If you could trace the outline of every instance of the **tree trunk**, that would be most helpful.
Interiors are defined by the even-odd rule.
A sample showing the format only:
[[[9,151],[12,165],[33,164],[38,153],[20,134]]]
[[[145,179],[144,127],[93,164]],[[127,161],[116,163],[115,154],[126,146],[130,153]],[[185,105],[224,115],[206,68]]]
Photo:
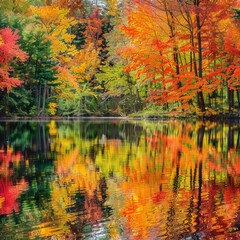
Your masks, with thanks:
[[[196,16],[197,27],[198,33],[197,33],[198,51],[198,77],[201,78],[202,78],[203,74],[202,69],[202,60],[203,62],[202,53],[202,46],[201,29],[200,18],[198,14]],[[200,90],[197,94],[197,99],[199,110],[200,108],[202,112],[205,112],[205,104],[202,90],[200,88]],[[197,6],[199,5],[199,1],[197,1]]]
[[[45,115],[45,109],[46,101],[47,87],[45,82],[43,92],[42,109],[42,112],[41,110],[42,115]]]
[[[39,82],[37,92],[37,100],[38,98],[37,103],[37,115],[39,116],[41,113],[41,85]]]
[[[240,90],[237,90],[237,96],[238,108],[240,108]]]
[[[136,88],[136,93],[137,99],[136,103],[137,101],[136,108],[135,106],[136,111],[142,110],[143,109],[143,105],[141,100],[138,88]]]
[[[133,96],[131,84],[129,84],[128,87],[129,87],[130,95],[130,113],[132,113],[134,108],[133,105],[134,98],[133,100],[134,97]]]
[[[229,112],[231,112],[233,107],[234,107],[234,90],[232,90],[228,88],[228,102]]]
[[[5,99],[5,115],[7,116],[9,113],[9,93],[6,92]]]
[[[167,19],[169,28],[170,28],[171,33],[170,38],[175,38],[176,33],[175,26],[174,17],[173,12],[167,7],[167,3],[168,2],[164,1],[164,7],[166,14]],[[176,75],[180,75],[179,57],[178,49],[176,41],[174,39],[173,55],[173,59],[175,64],[176,70],[175,68],[176,74]],[[177,83],[177,87],[179,88],[181,87],[181,83],[179,80]],[[170,14],[170,18],[169,16]]]

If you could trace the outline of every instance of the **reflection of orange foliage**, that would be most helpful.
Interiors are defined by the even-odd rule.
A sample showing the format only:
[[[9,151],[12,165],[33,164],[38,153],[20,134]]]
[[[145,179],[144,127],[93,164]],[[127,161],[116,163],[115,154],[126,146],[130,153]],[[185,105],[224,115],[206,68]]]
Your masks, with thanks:
[[[154,204],[157,204],[164,200],[165,200],[166,196],[166,193],[164,192],[158,192],[154,194],[152,198]]]
[[[237,174],[240,172],[239,155],[234,149],[229,150],[228,154],[224,154],[223,145],[217,147],[212,145],[209,137],[212,130],[217,128],[210,124],[206,126],[199,124],[196,131],[190,123],[177,126],[172,122],[167,128],[159,131],[153,131],[153,134],[149,133],[146,143],[148,151],[143,152],[140,158],[133,159],[130,164],[125,167],[125,175],[128,180],[118,184],[123,193],[125,204],[121,211],[122,214],[126,219],[125,225],[126,229],[126,233],[130,235],[132,239],[138,239],[151,238],[152,229],[158,228],[160,233],[165,228],[172,232],[172,239],[177,239],[184,230],[184,222],[190,224],[193,232],[200,228],[206,229],[206,232],[215,236],[223,236],[223,233],[217,229],[226,229],[231,226],[232,222],[237,211],[236,199],[239,192],[233,185],[222,186],[223,182],[227,181],[227,174],[232,175],[231,179],[238,184],[240,184]],[[215,136],[214,141],[218,141],[219,136],[223,137],[227,135],[228,128],[222,127],[211,136]],[[169,218],[171,212],[175,214]],[[199,213],[195,212],[199,207]],[[141,145],[142,149],[147,148]],[[190,215],[188,211],[193,211]],[[195,227],[197,223],[199,227]]]
[[[57,165],[58,178],[57,182],[53,184],[53,198],[58,196],[61,203],[60,206],[64,207],[62,211],[69,205],[74,204],[74,200],[71,200],[68,195],[73,196],[80,190],[85,191],[85,206],[88,213],[88,220],[95,221],[101,219],[101,213],[98,211],[101,211],[99,205],[95,204],[97,201],[101,201],[101,195],[96,195],[98,188],[98,183],[100,179],[99,174],[95,172],[95,168],[90,159],[86,158],[82,159],[77,148],[75,148],[73,152],[67,155],[63,158],[59,158]],[[65,204],[62,203],[65,202]]]
[[[51,149],[55,150],[57,155],[55,163],[57,178],[51,183],[52,205],[54,216],[49,219],[49,213],[42,223],[36,227],[42,229],[38,236],[47,237],[54,233],[60,238],[67,233],[71,234],[71,224],[77,221],[98,224],[104,216],[102,209],[103,203],[112,207],[112,219],[107,226],[109,233],[113,239],[120,239],[123,233],[131,239],[154,239],[167,236],[171,239],[187,238],[193,233],[197,233],[201,228],[207,239],[213,237],[228,237],[227,229],[234,228],[234,220],[239,207],[239,188],[240,184],[239,171],[239,154],[231,144],[227,144],[223,139],[227,139],[229,127],[225,125],[218,126],[211,123],[181,123],[173,121],[166,124],[156,124],[140,135],[137,141],[128,141],[128,139],[109,139],[104,135],[99,139],[84,139],[75,133],[81,132],[73,128],[72,136],[69,131],[58,131],[57,126],[52,135]],[[75,196],[79,191],[84,199],[81,207],[84,214],[70,209],[76,207]],[[100,186],[103,175],[106,180],[103,185],[106,191],[107,200],[103,199],[102,190]],[[55,227],[51,224],[54,218]]]
[[[95,171],[95,166],[90,157],[86,156],[81,152],[82,148],[73,146],[75,144],[73,138],[57,134],[56,126],[53,121],[51,124],[55,128],[53,137],[54,139],[51,143],[51,148],[55,150],[57,154],[55,165],[57,177],[51,184],[51,196],[52,200],[51,203],[54,214],[50,216],[46,214],[47,217],[38,225],[34,227],[38,230],[31,232],[31,236],[49,237],[55,234],[59,237],[63,237],[66,235],[71,236],[71,224],[75,225],[75,222],[90,222],[94,223],[102,218],[102,211],[101,206],[102,198],[99,187],[100,178],[100,174]],[[77,203],[75,198],[77,194],[81,194],[83,197],[83,203]],[[83,204],[83,209],[79,210],[78,204]],[[54,226],[51,224],[54,218]],[[84,214],[80,212],[84,210]],[[73,208],[75,210],[68,210]],[[81,217],[78,217],[80,213]]]
[[[2,148],[0,148],[0,175],[1,173],[4,177],[5,176],[9,175],[10,171],[9,166],[10,168],[10,163],[14,163],[18,164],[21,159],[22,156],[21,155],[18,151],[18,153],[13,153],[13,150],[8,146],[6,150],[5,150]]]

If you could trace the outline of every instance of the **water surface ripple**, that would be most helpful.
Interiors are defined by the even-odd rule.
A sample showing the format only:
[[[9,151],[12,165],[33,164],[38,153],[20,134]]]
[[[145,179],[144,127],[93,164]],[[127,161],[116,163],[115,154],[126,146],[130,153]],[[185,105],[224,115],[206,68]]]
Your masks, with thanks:
[[[240,239],[240,125],[232,123],[230,124],[205,122],[168,121],[150,122],[145,121],[131,122],[113,120],[109,121],[88,121],[0,122],[0,239],[118,239],[128,240],[149,239],[191,240],[198,239]]]

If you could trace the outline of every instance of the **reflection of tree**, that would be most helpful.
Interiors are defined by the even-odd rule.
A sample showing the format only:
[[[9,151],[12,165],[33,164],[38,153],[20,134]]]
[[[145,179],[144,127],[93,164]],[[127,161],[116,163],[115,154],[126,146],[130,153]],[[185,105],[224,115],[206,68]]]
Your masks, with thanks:
[[[94,132],[98,132],[93,123],[81,126],[60,125],[58,131],[60,136],[62,145],[58,152],[64,153],[79,145],[79,153],[82,158],[83,164],[88,166],[99,174],[97,182],[101,179],[101,174],[111,179],[118,179],[114,186],[119,189],[119,199],[122,192],[124,199],[117,209],[122,209],[120,212],[114,208],[114,216],[125,216],[128,221],[124,223],[125,234],[138,238],[151,237],[151,229],[157,229],[161,221],[161,226],[158,231],[163,232],[172,238],[183,236],[188,237],[190,233],[197,238],[206,231],[216,236],[220,234],[208,227],[215,224],[212,219],[218,219],[219,228],[226,228],[229,224],[221,219],[221,214],[215,206],[219,193],[215,190],[221,187],[221,182],[230,179],[228,175],[235,178],[233,173],[227,174],[222,164],[228,164],[229,169],[235,169],[226,158],[225,152],[229,150],[228,144],[223,140],[228,134],[228,125],[215,125],[211,123],[185,123],[173,122],[171,123],[144,125],[145,132],[141,132],[141,127],[134,125],[117,126],[119,131],[124,133],[120,135],[116,134],[116,128],[112,135],[107,132],[104,126],[100,127],[97,123],[100,133],[87,135],[81,133],[90,127]],[[82,222],[82,227],[90,219],[102,219],[103,201],[98,199],[99,186],[95,183],[93,198],[88,198],[89,194],[85,192],[84,209],[88,209],[88,218]],[[117,218],[111,226],[109,231],[115,236],[121,236]],[[114,207],[115,200],[111,199],[109,203]],[[82,138],[81,136],[89,136],[93,137]],[[97,212],[100,203],[100,213]],[[233,146],[237,144],[233,139]],[[89,168],[83,171],[89,172]],[[111,185],[107,179],[107,184]],[[209,213],[214,211],[214,215]]]
[[[5,214],[9,214],[15,211],[18,211],[19,207],[19,202],[18,204],[17,200],[22,192],[27,189],[27,183],[23,178],[21,179],[16,179],[14,176],[14,169],[18,169],[20,164],[21,159],[22,157],[20,153],[13,153],[12,149],[8,146],[7,146],[3,148],[0,148],[0,215]]]
[[[7,137],[0,128],[0,133],[10,143],[14,142],[14,149],[22,149],[21,153],[16,153],[6,143],[0,152],[0,170],[1,176],[8,177],[9,183],[5,184],[3,177],[0,182],[2,189],[10,189],[19,186],[20,190],[16,196],[21,204],[18,208],[13,207],[17,212],[10,216],[2,216],[0,223],[0,233],[11,235],[9,229],[15,234],[14,227],[18,225],[27,230],[31,238],[43,237],[70,238],[76,236],[80,238],[88,237],[97,238],[102,234],[106,238],[119,239],[123,237],[131,239],[158,238],[179,239],[191,237],[209,239],[222,236],[228,238],[228,232],[232,233],[239,228],[240,156],[237,150],[239,146],[239,127],[235,125],[219,124],[208,122],[140,122],[129,124],[118,122],[108,123],[92,122],[56,122],[52,121],[45,123],[32,123],[20,124],[21,130],[16,131],[17,124],[8,123]],[[21,134],[28,137],[21,140]],[[27,189],[20,182],[25,181]]]
[[[97,144],[97,139],[93,138],[87,139],[82,139],[81,136],[83,126],[80,124],[60,124],[59,129],[56,123],[50,122],[49,127],[51,142],[50,146],[51,150],[55,152],[56,159],[54,162],[56,177],[50,184],[51,192],[51,203],[52,215],[48,214],[41,223],[35,226],[36,230],[31,233],[34,237],[38,232],[39,236],[46,237],[52,236],[53,232],[57,232],[59,237],[70,236],[77,233],[79,237],[83,236],[83,233],[89,224],[92,228],[100,222],[104,215],[103,210],[103,204],[106,198],[106,182],[96,170],[92,156],[93,146]],[[50,223],[54,220],[54,226]],[[88,229],[86,234],[92,231]]]
[[[22,192],[27,189],[27,184],[23,179],[15,185],[10,181],[6,179],[0,179],[0,215],[5,214],[9,214],[15,211],[18,211],[19,209],[19,204],[17,201],[17,200]]]
[[[165,224],[160,232],[164,233],[172,239],[185,238],[192,234],[192,237],[209,237],[223,235],[222,230],[230,226],[229,221],[234,220],[233,216],[230,212],[226,221],[222,211],[219,211],[219,207],[216,202],[224,206],[228,198],[233,199],[237,198],[230,189],[234,186],[224,187],[223,196],[223,202],[219,203],[219,194],[217,190],[222,188],[222,181],[228,182],[229,176],[226,166],[231,166],[232,159],[238,162],[239,154],[235,152],[235,156],[229,156],[229,144],[224,143],[224,137],[235,132],[229,133],[227,125],[221,125],[217,127],[209,123],[197,125],[197,131],[193,129],[194,125],[182,123],[182,126],[177,126],[173,123],[162,126],[155,126],[148,136],[148,145],[155,154],[149,154],[146,163],[147,172],[143,171],[143,166],[139,167],[135,166],[134,170],[127,171],[128,181],[124,187],[120,186],[122,190],[129,189],[135,198],[125,198],[125,206],[123,211],[128,220],[126,224],[128,228],[127,232],[138,238],[151,237],[151,232],[154,226],[148,223],[154,218],[160,222],[155,222],[156,226]],[[140,176],[145,176],[150,169],[157,169],[147,167],[149,164],[157,159],[151,159],[152,156],[165,156],[160,159],[160,163],[164,168],[164,177],[172,189],[160,184],[160,190],[159,194],[165,192],[166,197],[162,199],[161,203],[164,207],[164,211],[151,200],[154,193],[145,191],[144,198],[150,201],[142,201],[143,197],[139,192],[139,186],[144,187]],[[161,178],[153,184],[149,185],[145,185],[145,189],[154,189],[155,184],[160,182],[163,178],[161,172],[154,172],[154,175]],[[239,187],[239,177],[233,173],[231,177],[234,182],[237,180],[237,184],[234,189]],[[231,137],[229,141],[231,142],[231,150],[236,144],[236,138]],[[143,218],[138,219],[139,215],[147,215],[146,223]],[[149,210],[148,206],[149,202],[154,210]],[[217,147],[216,142],[222,142],[221,145]],[[224,151],[228,152],[227,160]],[[162,219],[156,216],[161,213]],[[220,146],[220,152],[215,148]],[[236,202],[229,203],[234,206]],[[134,235],[136,233],[141,235]]]
[[[47,130],[45,124],[39,124],[35,122],[7,122],[5,123],[1,123],[0,135],[3,136],[4,151],[0,151],[0,155],[1,189],[1,198],[4,193],[7,197],[7,202],[11,202],[14,210],[12,215],[2,218],[0,222],[1,235],[3,235],[8,239],[15,236],[17,229],[21,229],[30,228],[40,220],[43,209],[47,208],[50,190],[49,185],[50,180],[53,173],[53,168],[51,164],[51,154],[47,154],[47,141],[45,147],[43,143],[44,141],[42,136],[37,129],[41,129],[40,132],[45,131],[45,139],[49,139]],[[5,205],[2,205],[2,213],[10,214],[11,213]],[[27,233],[21,233],[25,239],[29,238]],[[11,147],[5,144],[8,143]],[[8,178],[5,177],[7,173]]]

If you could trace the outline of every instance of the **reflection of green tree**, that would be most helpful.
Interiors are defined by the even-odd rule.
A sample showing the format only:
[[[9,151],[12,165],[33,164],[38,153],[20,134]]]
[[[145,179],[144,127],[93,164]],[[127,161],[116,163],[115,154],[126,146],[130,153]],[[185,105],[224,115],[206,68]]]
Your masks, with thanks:
[[[71,122],[57,123],[58,131],[58,136],[60,140],[68,143],[64,145],[67,151],[73,150],[77,146],[80,150],[81,154],[85,154],[90,157],[95,164],[96,170],[100,171],[103,176],[112,176],[117,173],[119,175],[123,174],[122,167],[126,165],[130,157],[135,154],[140,143],[142,132],[142,128],[135,124],[131,124],[124,122],[117,121],[116,123],[109,121],[101,122],[87,121],[85,122]],[[114,152],[115,150],[113,157],[109,150],[111,147]],[[116,157],[120,155],[122,157]],[[114,150],[114,146],[116,149]]]
[[[58,126],[58,130],[59,134],[60,134],[64,133],[67,138],[67,136],[76,137],[77,142],[79,138],[86,139],[90,140],[98,138],[101,138],[103,134],[107,136],[107,138],[111,138],[118,139],[122,138],[122,134],[123,128],[126,126],[119,121],[118,120],[115,124],[109,121],[103,122],[93,121],[77,122],[73,122],[69,121],[71,122],[66,122],[62,123],[62,121]]]
[[[36,130],[37,126],[37,122],[23,122],[19,121],[21,122],[1,122],[0,133],[2,144],[7,144],[7,143],[16,150],[18,150],[23,151],[27,149],[30,150],[32,147],[33,143],[36,138],[37,131]]]

